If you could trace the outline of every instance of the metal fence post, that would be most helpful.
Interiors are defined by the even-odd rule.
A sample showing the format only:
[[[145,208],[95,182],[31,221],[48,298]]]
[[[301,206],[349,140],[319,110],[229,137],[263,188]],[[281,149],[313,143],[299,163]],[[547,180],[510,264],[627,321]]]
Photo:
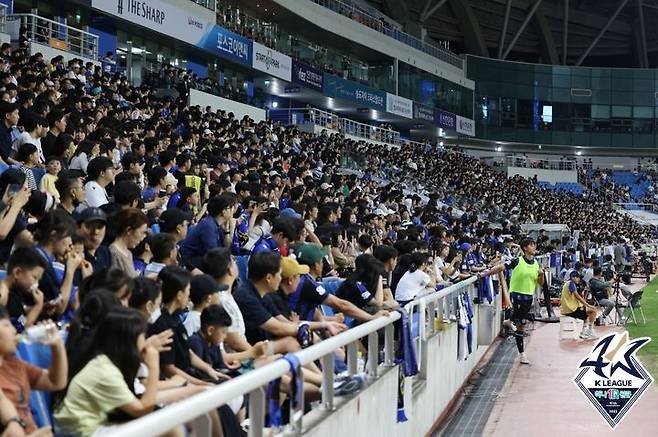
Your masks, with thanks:
[[[391,368],[394,364],[394,324],[390,324],[385,327],[385,331],[384,357],[384,365]]]
[[[378,332],[373,332],[368,335],[368,351],[367,372],[366,372],[369,379],[377,379],[378,355]]]
[[[355,375],[357,372],[357,350],[358,346],[357,342],[351,342],[347,347],[347,355],[348,371],[350,375]]]
[[[334,356],[332,352],[331,354],[324,355],[321,360],[322,366],[323,381],[322,388],[322,405],[325,410],[332,411],[334,408],[334,394],[333,390],[334,380]]]
[[[250,422],[248,436],[251,437],[262,437],[265,423],[265,414],[266,410],[265,405],[265,391],[263,387],[259,387],[249,392],[249,416]]]

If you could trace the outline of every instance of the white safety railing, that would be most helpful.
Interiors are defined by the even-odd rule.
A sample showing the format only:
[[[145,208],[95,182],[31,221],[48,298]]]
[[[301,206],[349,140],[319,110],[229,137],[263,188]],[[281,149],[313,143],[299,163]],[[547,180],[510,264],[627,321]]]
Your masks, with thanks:
[[[418,321],[419,325],[418,336],[416,344],[416,352],[419,369],[419,377],[425,377],[428,363],[428,357],[425,352],[427,340],[437,334],[445,324],[456,323],[457,307],[455,300],[458,294],[467,291],[472,298],[475,291],[475,282],[479,279],[476,277],[472,277],[441,290],[424,296],[407,304],[405,308],[409,315],[410,320],[415,320],[416,314],[419,315]]]
[[[445,48],[440,47],[424,42],[420,39],[389,25],[386,21],[376,17],[350,4],[345,3],[339,0],[310,0],[315,3],[347,17],[376,31],[388,36],[409,46],[421,51],[458,68],[463,70],[463,59],[456,54]]]
[[[651,212],[658,213],[658,205],[653,204],[649,203],[638,203],[631,202],[627,203],[614,203],[614,206],[626,210],[638,210],[647,211]]]
[[[20,27],[24,30],[29,41],[48,45],[54,48],[73,53],[82,57],[98,60],[98,48],[99,36],[52,20],[32,14],[12,14],[7,17],[11,20],[20,20]]]
[[[113,434],[118,435],[147,437],[160,435],[182,424],[194,421],[198,418],[239,396],[249,394],[249,414],[250,420],[249,437],[259,437],[263,435],[266,406],[266,385],[288,373],[290,369],[287,361],[280,359],[269,364],[182,401],[178,402],[120,427]],[[400,318],[400,313],[392,312],[386,317],[381,317],[348,330],[294,354],[302,366],[320,359],[324,369],[334,369],[334,350],[347,346],[347,365],[350,376],[357,373],[357,351],[361,338],[367,337],[368,359],[366,363],[366,374],[369,381],[379,378],[379,331],[384,328],[384,359],[382,367],[392,367],[394,363],[394,322]],[[334,371],[324,371],[323,375],[321,407],[329,412],[333,410],[334,402],[334,395],[333,391]],[[289,426],[296,435],[301,434],[303,427],[303,413],[291,410],[291,422]]]
[[[578,164],[576,161],[562,160],[533,159],[522,156],[507,156],[504,163],[508,166],[515,167],[532,168],[543,169],[573,171],[577,169]]]
[[[394,130],[370,125],[341,117],[335,114],[314,108],[289,108],[291,109],[269,110],[271,120],[282,122],[289,124],[313,124],[324,129],[329,129],[338,131],[343,134],[369,141],[375,141],[397,146],[401,145],[407,140],[402,140],[399,132]]]

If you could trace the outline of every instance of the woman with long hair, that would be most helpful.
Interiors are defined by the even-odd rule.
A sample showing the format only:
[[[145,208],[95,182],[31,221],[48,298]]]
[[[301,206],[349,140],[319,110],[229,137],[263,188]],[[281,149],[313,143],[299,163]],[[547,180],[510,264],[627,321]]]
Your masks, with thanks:
[[[434,272],[433,261],[429,260],[428,255],[421,252],[414,252],[410,254],[407,270],[398,283],[395,292],[395,299],[402,307],[416,298],[433,291],[436,285],[436,280]]]
[[[101,148],[99,143],[94,141],[81,141],[73,154],[69,167],[72,170],[80,170],[86,174],[87,172],[87,167],[90,161],[101,154]]]
[[[368,254],[362,254],[357,257],[355,261],[355,270],[353,274],[349,276],[336,292],[336,296],[342,299],[349,301],[358,307],[370,313],[375,313],[384,307],[391,308],[398,306],[391,296],[387,297],[384,291],[382,277],[385,273],[385,268],[383,263],[373,256]]]
[[[111,416],[122,414],[131,418],[137,418],[148,414],[155,408],[156,402],[157,385],[159,377],[159,353],[153,346],[147,346],[145,338],[146,322],[137,310],[115,307],[100,322],[95,340],[94,356],[71,380],[61,406],[54,415],[57,425],[63,432],[81,435],[109,435],[116,430],[117,425],[112,422]],[[148,369],[148,375],[144,384],[144,391],[139,398],[135,395],[135,380],[142,361]]]

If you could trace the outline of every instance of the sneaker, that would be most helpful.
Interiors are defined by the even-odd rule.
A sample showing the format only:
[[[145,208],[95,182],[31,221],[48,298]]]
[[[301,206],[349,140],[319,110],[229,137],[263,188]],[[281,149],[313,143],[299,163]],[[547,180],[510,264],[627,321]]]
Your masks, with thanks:
[[[530,364],[530,362],[525,352],[524,352],[520,354],[520,363],[523,364]]]

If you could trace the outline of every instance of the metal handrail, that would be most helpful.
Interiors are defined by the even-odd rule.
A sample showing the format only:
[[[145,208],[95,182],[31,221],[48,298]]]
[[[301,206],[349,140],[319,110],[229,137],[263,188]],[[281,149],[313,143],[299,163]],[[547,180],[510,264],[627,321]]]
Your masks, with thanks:
[[[337,130],[343,134],[363,139],[369,141],[375,141],[397,146],[402,145],[405,140],[402,140],[398,131],[390,129],[378,127],[355,121],[350,119],[344,118],[332,113],[314,108],[287,108],[278,110],[280,112],[287,112],[288,116],[287,123],[293,123],[292,117],[292,113],[302,112],[308,115],[308,119],[304,121],[318,126],[327,129]]]
[[[250,437],[262,436],[265,407],[265,393],[264,386],[289,372],[290,368],[287,361],[280,359],[269,364],[191,397],[123,425],[116,430],[115,435],[137,435],[147,437],[160,435],[175,427],[190,421],[211,411],[239,396],[249,393],[250,399]],[[333,368],[333,352],[340,347],[348,346],[348,367],[351,373],[356,373],[356,347],[361,338],[368,336],[368,350],[370,359],[367,364],[367,373],[370,378],[377,378],[378,340],[377,336],[380,329],[385,329],[384,343],[384,366],[393,366],[393,323],[401,317],[399,313],[394,312],[386,316],[364,323],[294,354],[302,366],[319,359],[323,359],[323,365],[331,364],[329,368]],[[330,410],[333,406],[333,372],[323,372],[323,382],[322,403]],[[301,415],[297,424],[301,430]]]
[[[447,49],[436,46],[425,42],[409,34],[399,30],[364,11],[356,8],[339,0],[311,0],[312,2],[329,9],[339,14],[347,17],[376,31],[388,36],[404,44],[414,48],[452,65],[463,70],[463,60],[461,57]]]
[[[26,28],[27,38],[31,41],[47,44],[59,49],[74,53],[80,56],[97,60],[99,59],[98,55],[99,37],[96,35],[34,14],[25,13],[21,14],[14,14],[8,15],[8,19],[19,19],[22,27]]]
[[[572,171],[577,169],[578,163],[574,161],[562,160],[533,159],[521,156],[505,156],[505,165],[513,167],[535,168],[539,169],[562,170],[567,170]]]

